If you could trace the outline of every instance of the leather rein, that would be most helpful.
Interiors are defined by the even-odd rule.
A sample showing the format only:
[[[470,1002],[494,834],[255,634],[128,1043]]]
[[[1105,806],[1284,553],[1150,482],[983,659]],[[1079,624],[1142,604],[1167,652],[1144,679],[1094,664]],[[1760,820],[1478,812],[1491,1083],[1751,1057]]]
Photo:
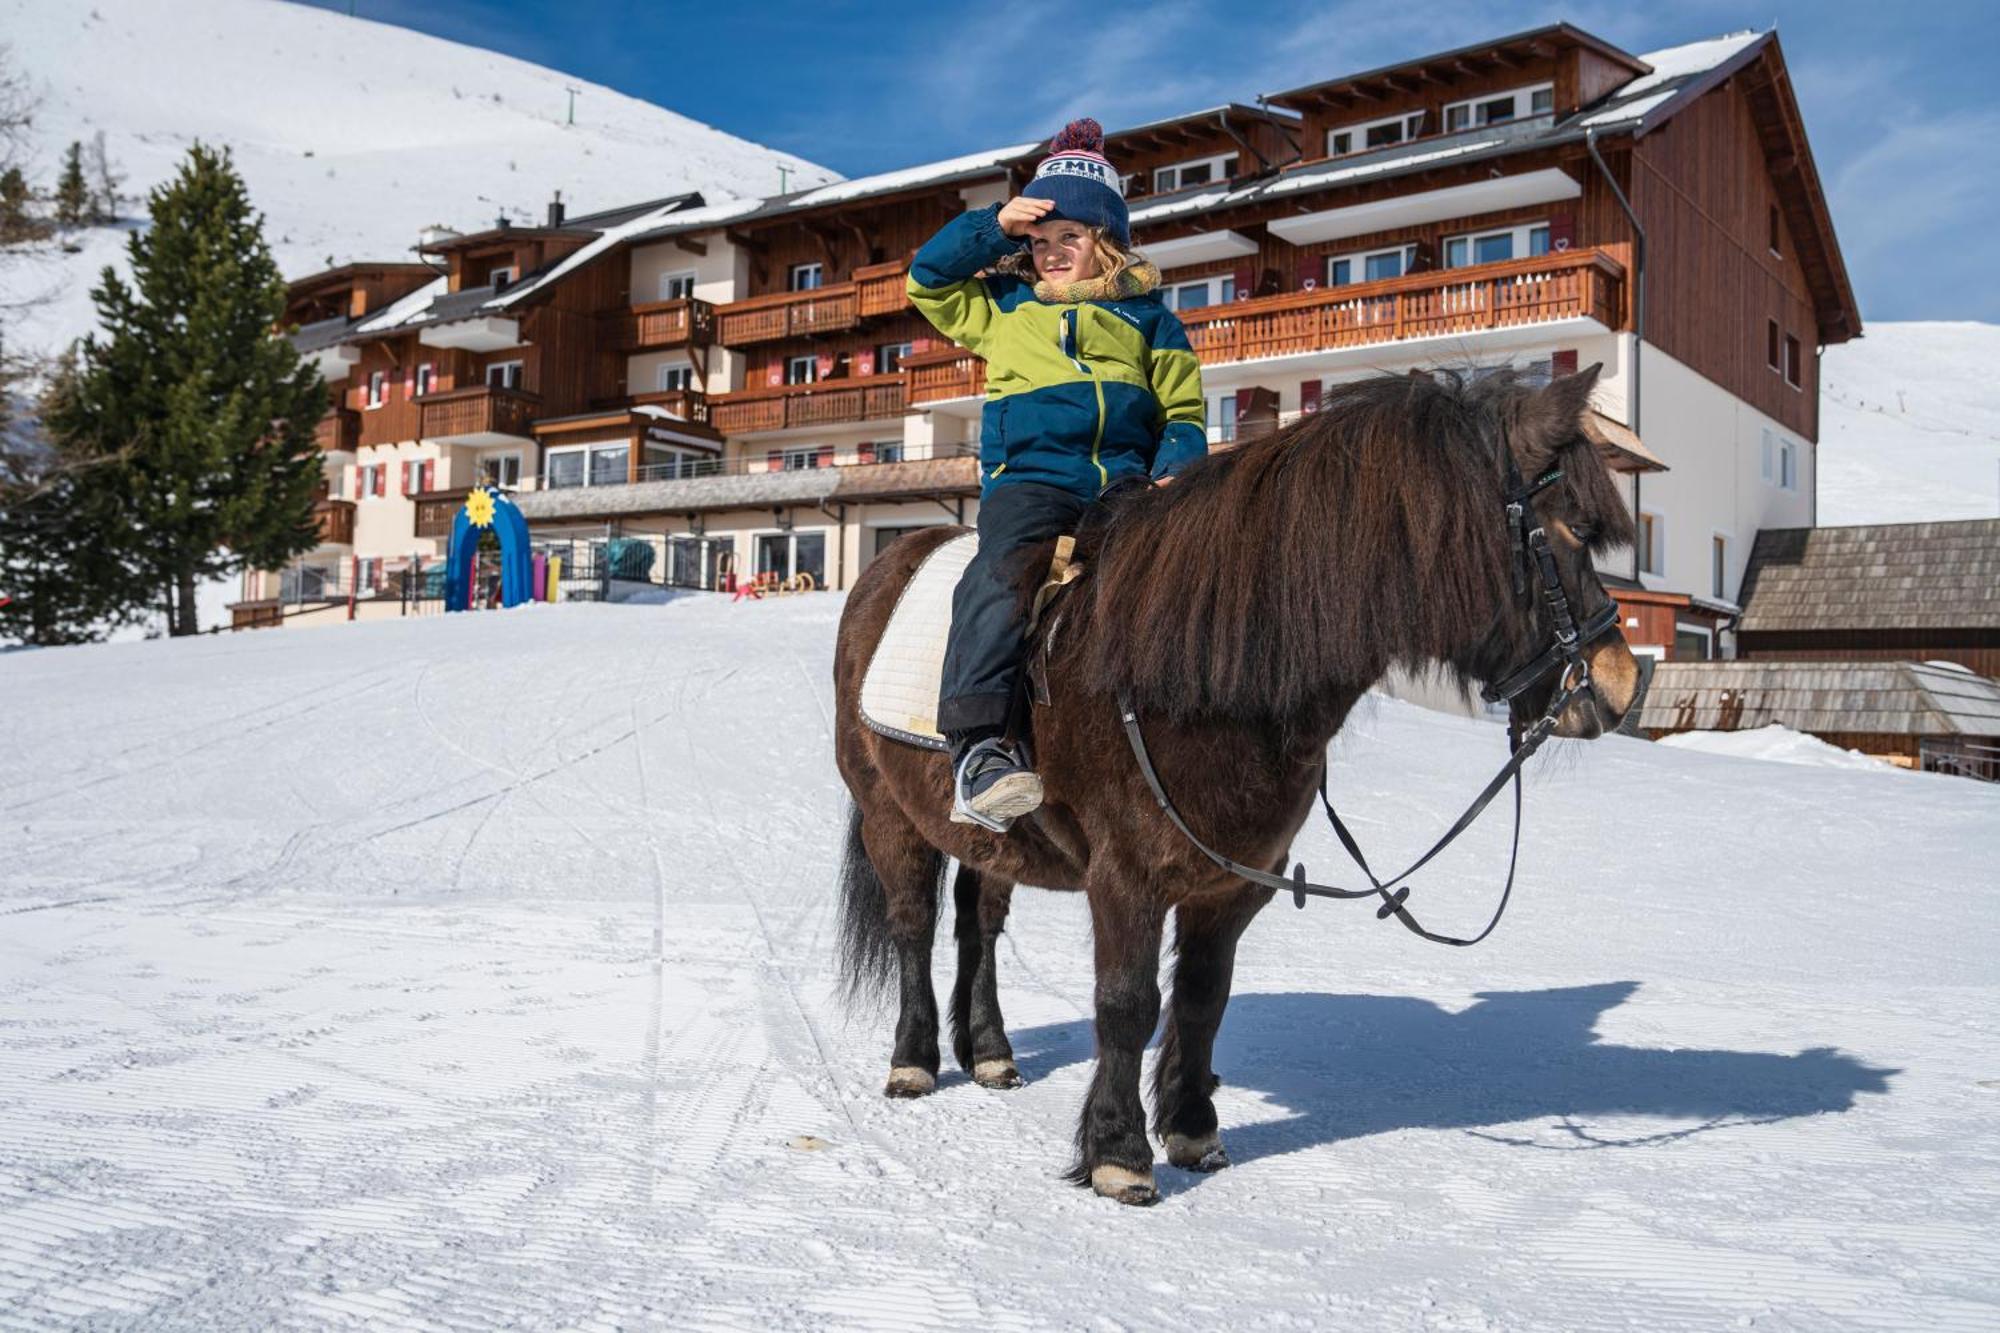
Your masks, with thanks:
[[[1526,593],[1527,571],[1531,571],[1550,621],[1551,641],[1542,652],[1481,692],[1487,703],[1509,702],[1558,669],[1563,673],[1542,715],[1522,730],[1510,719],[1508,733],[1511,752],[1505,764],[1444,834],[1406,869],[1388,879],[1378,879],[1327,795],[1328,767],[1324,758],[1318,791],[1321,803],[1340,842],[1369,881],[1371,888],[1351,889],[1309,881],[1304,864],[1295,862],[1288,877],[1242,864],[1213,849],[1194,834],[1169,798],[1147,750],[1136,709],[1127,693],[1118,698],[1121,720],[1136,761],[1158,805],[1183,836],[1219,868],[1257,885],[1291,893],[1296,906],[1303,910],[1308,896],[1338,899],[1379,898],[1378,921],[1393,916],[1411,932],[1434,943],[1462,947],[1478,944],[1495,930],[1509,902],[1518,860],[1522,768],[1553,732],[1564,709],[1592,688],[1584,647],[1617,625],[1620,613],[1613,601],[1579,627],[1559,578],[1555,558],[1532,498],[1562,478],[1557,468],[1526,484],[1508,448],[1501,447],[1508,490],[1504,508],[1511,538],[1516,595]],[[1513,784],[1514,819],[1507,876],[1497,907],[1484,929],[1469,939],[1428,931],[1406,906],[1412,886],[1405,882],[1469,828],[1508,782]]]

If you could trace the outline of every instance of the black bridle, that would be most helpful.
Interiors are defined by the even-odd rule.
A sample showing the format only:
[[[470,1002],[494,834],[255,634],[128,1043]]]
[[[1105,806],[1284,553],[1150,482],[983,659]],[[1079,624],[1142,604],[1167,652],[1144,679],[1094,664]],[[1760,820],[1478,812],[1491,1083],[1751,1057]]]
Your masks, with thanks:
[[[1241,864],[1208,846],[1193,833],[1168,797],[1148,752],[1134,705],[1127,694],[1118,699],[1122,723],[1137,763],[1162,811],[1190,843],[1222,869],[1263,887],[1289,891],[1301,910],[1309,896],[1343,899],[1380,898],[1377,920],[1393,916],[1411,932],[1431,942],[1462,947],[1479,943],[1496,929],[1510,899],[1518,858],[1521,804],[1520,770],[1554,731],[1562,712],[1577,698],[1589,698],[1592,684],[1584,647],[1618,624],[1619,608],[1611,601],[1579,626],[1572,612],[1546,532],[1534,509],[1533,498],[1562,478],[1562,470],[1553,468],[1530,483],[1524,481],[1509,449],[1500,444],[1507,487],[1505,503],[1516,596],[1526,595],[1528,578],[1534,578],[1549,621],[1552,641],[1538,655],[1481,691],[1487,702],[1510,702],[1557,670],[1562,673],[1545,709],[1524,729],[1509,721],[1510,756],[1500,770],[1440,839],[1402,872],[1386,880],[1377,879],[1349,830],[1330,803],[1326,760],[1322,759],[1319,800],[1340,842],[1371,883],[1369,889],[1349,889],[1309,882],[1304,865],[1295,863],[1288,877]],[[1404,883],[1467,829],[1508,782],[1513,784],[1514,820],[1507,877],[1497,908],[1485,928],[1470,939],[1444,935],[1423,928],[1406,906],[1412,886]]]

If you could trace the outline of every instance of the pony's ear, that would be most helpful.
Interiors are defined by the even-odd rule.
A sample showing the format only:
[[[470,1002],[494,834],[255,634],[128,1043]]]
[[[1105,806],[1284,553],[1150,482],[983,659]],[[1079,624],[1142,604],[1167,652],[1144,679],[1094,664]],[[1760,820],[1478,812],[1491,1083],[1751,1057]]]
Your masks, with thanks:
[[[1582,415],[1587,408],[1603,365],[1599,362],[1574,374],[1555,379],[1537,391],[1522,405],[1518,422],[1519,439],[1529,470],[1539,469],[1560,448],[1575,438],[1581,427]]]

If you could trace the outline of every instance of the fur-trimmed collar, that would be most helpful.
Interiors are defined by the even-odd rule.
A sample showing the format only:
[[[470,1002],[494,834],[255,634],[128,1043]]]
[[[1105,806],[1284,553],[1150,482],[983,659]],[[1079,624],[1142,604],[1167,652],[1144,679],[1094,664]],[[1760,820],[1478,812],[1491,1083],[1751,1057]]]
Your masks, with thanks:
[[[1034,280],[1033,291],[1037,300],[1047,303],[1075,303],[1097,301],[1113,301],[1149,294],[1159,287],[1160,275],[1156,266],[1147,260],[1136,260],[1118,274],[1115,284],[1102,276],[1079,282],[1058,284],[1045,280]]]

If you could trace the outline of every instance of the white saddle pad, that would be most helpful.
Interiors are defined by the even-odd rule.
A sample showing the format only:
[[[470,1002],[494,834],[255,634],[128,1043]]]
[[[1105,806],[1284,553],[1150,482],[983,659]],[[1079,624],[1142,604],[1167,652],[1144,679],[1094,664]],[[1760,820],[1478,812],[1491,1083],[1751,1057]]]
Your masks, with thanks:
[[[930,748],[945,749],[945,741],[937,727],[936,716],[954,588],[977,549],[977,535],[970,533],[944,542],[929,555],[904,588],[865,674],[860,699],[862,718],[871,729],[895,739]]]

